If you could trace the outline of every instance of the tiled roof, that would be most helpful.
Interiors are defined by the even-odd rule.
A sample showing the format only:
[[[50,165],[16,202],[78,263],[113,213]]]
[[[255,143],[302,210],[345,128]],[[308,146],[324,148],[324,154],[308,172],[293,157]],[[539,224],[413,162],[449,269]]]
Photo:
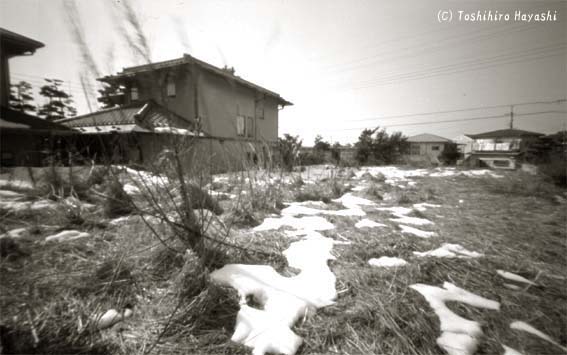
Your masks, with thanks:
[[[420,143],[446,143],[451,142],[451,140],[446,138],[431,134],[425,133],[426,134],[421,134],[413,136],[408,138],[407,142]]]
[[[188,54],[184,54],[183,57],[171,60],[132,67],[124,68],[122,72],[98,79],[99,80],[105,82],[114,82],[122,78],[135,76],[138,73],[145,72],[182,65],[194,63],[200,67],[216,74],[232,80],[244,86],[251,88],[274,98],[284,105],[290,106],[292,103],[284,99],[278,94],[274,92],[248,81],[227,71],[195,58]]]
[[[513,129],[503,129],[501,130],[492,131],[478,134],[467,134],[467,136],[474,139],[489,138],[493,138],[516,137],[524,137],[529,136],[533,137],[545,135],[541,133],[527,131],[523,130]]]
[[[66,131],[71,132],[71,129],[63,125],[53,122],[5,107],[1,107],[0,114],[0,130],[12,129],[36,131]]]
[[[170,111],[164,107],[152,101],[146,101],[108,109],[72,118],[56,121],[59,123],[86,133],[132,132],[134,131],[143,132],[159,132],[163,128],[172,128],[180,130],[192,130],[194,126],[193,122],[178,115]]]

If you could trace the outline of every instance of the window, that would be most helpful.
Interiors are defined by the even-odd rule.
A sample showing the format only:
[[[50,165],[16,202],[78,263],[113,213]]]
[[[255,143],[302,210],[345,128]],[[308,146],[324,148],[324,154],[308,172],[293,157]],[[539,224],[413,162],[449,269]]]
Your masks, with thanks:
[[[247,117],[247,121],[246,128],[247,137],[252,138],[254,138],[254,122],[253,117]]]
[[[236,127],[237,135],[240,136],[244,136],[245,134],[245,117],[243,116],[237,116],[236,119]]]
[[[265,99],[263,94],[262,96],[256,99],[255,101],[256,107],[255,106],[256,110],[255,116],[260,119],[264,119],[264,103]]]
[[[168,75],[166,83],[166,93],[168,97],[175,97],[176,95],[176,90],[175,81],[172,75]]]
[[[410,155],[420,155],[420,148],[419,144],[411,144],[410,147]]]
[[[139,99],[139,95],[138,88],[137,86],[133,86],[130,91],[131,95],[131,100],[134,101],[138,100]]]
[[[509,167],[510,165],[510,161],[508,160],[493,160],[493,165],[496,167]]]
[[[438,151],[440,150],[440,146],[431,146],[431,150],[434,151]]]

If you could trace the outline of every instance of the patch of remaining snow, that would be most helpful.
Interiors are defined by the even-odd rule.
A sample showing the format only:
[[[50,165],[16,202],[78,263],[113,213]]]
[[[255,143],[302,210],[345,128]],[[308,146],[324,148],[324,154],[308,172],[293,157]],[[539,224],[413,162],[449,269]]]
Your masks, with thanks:
[[[372,201],[367,199],[352,195],[351,193],[347,193],[345,194],[339,198],[332,201],[340,203],[347,208],[352,209],[356,209],[361,208],[358,206],[374,206],[377,204]]]
[[[65,242],[88,237],[92,236],[88,233],[74,230],[66,230],[68,231],[63,231],[57,234],[46,237],[45,240],[47,242],[55,241],[58,242]]]
[[[0,238],[8,237],[18,239],[16,238],[21,238],[23,235],[27,233],[27,228],[23,227],[25,228],[19,228],[13,229],[1,235],[0,234]]]
[[[505,283],[504,282],[503,286],[509,289],[514,290],[519,290],[522,288],[518,286],[513,284]]]
[[[518,351],[503,344],[502,343],[502,347],[504,348],[504,354],[502,355],[524,355]]]
[[[335,242],[332,239],[320,236],[309,236],[303,240],[292,243],[284,253],[290,266],[301,269],[297,276],[283,277],[270,266],[231,264],[213,272],[210,276],[213,282],[235,288],[239,294],[241,307],[237,316],[235,329],[232,340],[253,348],[253,355],[261,355],[267,352],[294,355],[303,340],[290,329],[298,319],[306,314],[312,309],[326,306],[332,304],[337,295],[335,287],[336,278],[327,265],[327,261],[334,259],[330,252]],[[248,296],[253,296],[255,300],[263,306],[262,310],[249,307],[246,300]]]
[[[363,219],[361,220],[355,224],[355,227],[360,229],[361,228],[369,228],[380,227],[384,227],[387,225],[380,223],[378,223],[369,219]]]
[[[429,238],[434,236],[437,234],[434,232],[428,231],[424,231],[419,229],[408,226],[402,225],[398,226],[402,229],[402,233],[406,234],[410,234],[421,238]]]
[[[500,303],[487,299],[460,288],[450,283],[444,282],[443,288],[422,284],[416,284],[409,286],[420,294],[425,298],[440,320],[441,335],[437,340],[437,344],[445,350],[450,355],[471,355],[476,351],[478,344],[478,340],[482,335],[481,325],[478,322],[469,320],[459,316],[451,311],[446,305],[446,302],[453,301],[464,303],[474,307],[485,308],[495,310],[500,310]]]
[[[410,208],[399,206],[394,206],[392,207],[381,207],[377,208],[377,210],[384,211],[388,211],[397,216],[400,215],[400,216],[405,215],[411,212],[413,210]]]
[[[56,203],[50,200],[45,200],[45,199],[34,201],[5,200],[1,199],[0,202],[0,208],[16,212],[25,211],[23,210],[39,211],[41,210],[55,208]]]
[[[317,216],[296,217],[287,215],[285,215],[279,218],[266,218],[263,223],[258,226],[254,228],[254,231],[264,231],[269,230],[278,229],[283,226],[289,226],[295,229],[304,230],[326,230],[333,229],[334,225],[326,220],[325,218]]]
[[[438,208],[443,206],[437,204],[423,203],[418,203],[413,205],[414,209],[415,209],[422,212],[425,211],[426,211],[427,208]]]
[[[565,352],[567,352],[567,347],[565,347],[555,341],[550,337],[549,336],[530,325],[529,324],[522,321],[515,321],[510,324],[511,329],[524,331],[539,337],[544,340],[545,340],[561,349]]]
[[[357,192],[362,191],[367,187],[360,185],[354,187],[353,186],[351,190]]]
[[[419,257],[429,257],[427,256],[442,258],[475,258],[483,256],[483,254],[465,249],[465,248],[458,244],[444,243],[442,246],[436,249],[424,252],[418,252],[414,251],[413,254]]]
[[[411,217],[402,215],[397,215],[398,218],[391,218],[392,221],[396,223],[403,224],[424,225],[428,225],[433,224],[433,222],[427,219],[415,217]]]
[[[509,280],[528,284],[532,285],[536,285],[535,283],[519,275],[509,272],[502,270],[497,270],[497,274],[504,278]]]
[[[130,183],[125,183],[123,186],[123,190],[129,195],[137,195],[141,193],[140,189],[136,186]]]
[[[368,261],[368,262],[371,266],[380,267],[394,267],[406,265],[407,263],[404,259],[393,257],[381,256],[383,257],[377,258],[373,258]]]
[[[343,203],[346,209],[338,210],[329,210],[309,207],[309,205],[315,205],[315,202],[320,202],[318,206],[323,207],[325,203],[318,201],[309,201],[299,203],[299,202],[288,203],[288,207],[284,208],[281,212],[282,215],[296,216],[297,215],[320,215],[353,216],[365,216],[366,214],[359,206],[359,204],[364,205],[369,200],[357,198],[359,197],[351,198],[350,197],[346,199],[346,205]]]

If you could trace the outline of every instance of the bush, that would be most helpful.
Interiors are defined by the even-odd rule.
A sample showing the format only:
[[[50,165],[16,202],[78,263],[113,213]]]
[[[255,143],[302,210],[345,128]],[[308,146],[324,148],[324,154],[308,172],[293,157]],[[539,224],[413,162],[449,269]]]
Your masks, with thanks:
[[[107,217],[112,218],[118,217],[131,214],[134,209],[130,197],[124,190],[121,184],[117,180],[113,180],[108,183],[106,191],[106,198],[104,201],[104,212]]]
[[[539,166],[540,172],[552,180],[555,185],[562,187],[567,187],[567,159],[561,159],[560,157],[556,157],[550,162]]]
[[[458,160],[462,158],[462,154],[459,152],[458,147],[456,143],[446,143],[442,152],[439,157],[439,159],[443,164],[448,165],[455,165],[457,161]]]

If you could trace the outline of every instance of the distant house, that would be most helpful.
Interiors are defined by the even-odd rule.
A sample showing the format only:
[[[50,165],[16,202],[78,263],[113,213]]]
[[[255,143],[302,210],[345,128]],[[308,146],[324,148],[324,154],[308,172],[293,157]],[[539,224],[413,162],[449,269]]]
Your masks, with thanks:
[[[32,54],[39,48],[44,47],[42,43],[16,33],[0,28],[0,67],[2,71],[0,78],[0,98],[0,167],[17,166],[40,166],[46,158],[52,155],[55,150],[63,150],[64,142],[60,137],[72,134],[72,130],[62,125],[42,119],[32,115],[9,108],[10,84],[9,59],[13,57]]]
[[[445,148],[445,145],[453,142],[446,138],[431,134],[426,133],[413,136],[408,138],[409,148],[407,158],[411,161],[425,161],[438,162],[438,158]]]
[[[452,140],[457,146],[458,151],[462,154],[465,160],[469,157],[472,152],[472,148],[474,140],[471,138],[465,135],[460,135],[452,139]]]
[[[477,134],[466,135],[474,140],[470,162],[472,166],[485,165],[497,169],[514,169],[518,168],[519,163],[523,161],[524,156],[528,146],[544,134],[515,129],[503,129]]]

